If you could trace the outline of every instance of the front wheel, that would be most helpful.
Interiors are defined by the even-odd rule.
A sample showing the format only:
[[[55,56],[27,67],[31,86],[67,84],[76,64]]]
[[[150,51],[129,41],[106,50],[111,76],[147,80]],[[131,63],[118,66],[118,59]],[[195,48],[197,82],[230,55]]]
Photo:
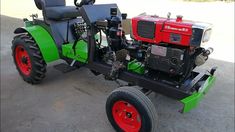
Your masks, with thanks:
[[[139,90],[135,88],[129,87],[123,87],[115,90],[111,93],[107,100],[106,105],[106,113],[109,120],[112,125],[116,131],[121,132],[156,132],[157,117],[157,113],[155,107],[147,96]]]

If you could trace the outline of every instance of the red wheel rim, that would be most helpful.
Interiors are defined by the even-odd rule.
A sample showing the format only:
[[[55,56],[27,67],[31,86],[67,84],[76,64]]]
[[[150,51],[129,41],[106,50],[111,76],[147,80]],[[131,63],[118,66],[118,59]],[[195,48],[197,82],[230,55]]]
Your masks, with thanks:
[[[15,59],[18,67],[23,74],[27,76],[31,73],[32,67],[29,55],[28,53],[23,46],[16,46],[15,51]]]
[[[115,102],[112,109],[112,113],[115,121],[120,128],[126,132],[139,132],[139,131],[141,127],[141,118],[139,113],[135,107],[129,103],[125,101],[118,101],[116,102]]]

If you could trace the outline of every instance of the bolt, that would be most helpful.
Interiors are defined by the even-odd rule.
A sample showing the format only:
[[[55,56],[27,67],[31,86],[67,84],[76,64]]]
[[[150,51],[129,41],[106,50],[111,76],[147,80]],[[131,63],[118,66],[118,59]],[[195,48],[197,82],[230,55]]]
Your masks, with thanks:
[[[127,111],[126,116],[129,118],[133,117],[132,116],[132,114],[128,112]]]
[[[22,57],[21,61],[22,61],[23,64],[28,64],[28,61],[26,57]]]

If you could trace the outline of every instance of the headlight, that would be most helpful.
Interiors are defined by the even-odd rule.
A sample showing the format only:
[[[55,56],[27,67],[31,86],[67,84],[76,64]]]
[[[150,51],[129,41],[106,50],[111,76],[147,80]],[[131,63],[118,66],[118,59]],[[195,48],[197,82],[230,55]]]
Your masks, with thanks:
[[[208,42],[210,40],[210,36],[211,36],[212,29],[207,29],[204,33],[202,40],[203,44],[204,42]]]
[[[199,46],[204,43],[209,41],[211,35],[212,29],[212,24],[206,23],[202,23],[199,22],[195,23],[192,27],[192,31],[193,31],[191,40],[190,45],[193,46]]]

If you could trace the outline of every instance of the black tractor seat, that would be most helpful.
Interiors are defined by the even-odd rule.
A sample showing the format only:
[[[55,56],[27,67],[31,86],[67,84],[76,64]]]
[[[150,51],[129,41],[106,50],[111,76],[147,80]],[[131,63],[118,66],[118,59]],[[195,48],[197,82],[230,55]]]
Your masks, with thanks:
[[[53,20],[58,21],[63,20],[76,18],[76,17],[80,16],[78,11],[75,6],[66,6],[66,4],[65,0],[34,0],[37,7],[39,9],[43,11],[43,16],[45,20]]]
[[[56,20],[56,21],[68,19],[75,18],[79,16],[79,13],[75,6],[58,6],[54,7],[46,7],[45,10],[45,17],[50,20]]]

